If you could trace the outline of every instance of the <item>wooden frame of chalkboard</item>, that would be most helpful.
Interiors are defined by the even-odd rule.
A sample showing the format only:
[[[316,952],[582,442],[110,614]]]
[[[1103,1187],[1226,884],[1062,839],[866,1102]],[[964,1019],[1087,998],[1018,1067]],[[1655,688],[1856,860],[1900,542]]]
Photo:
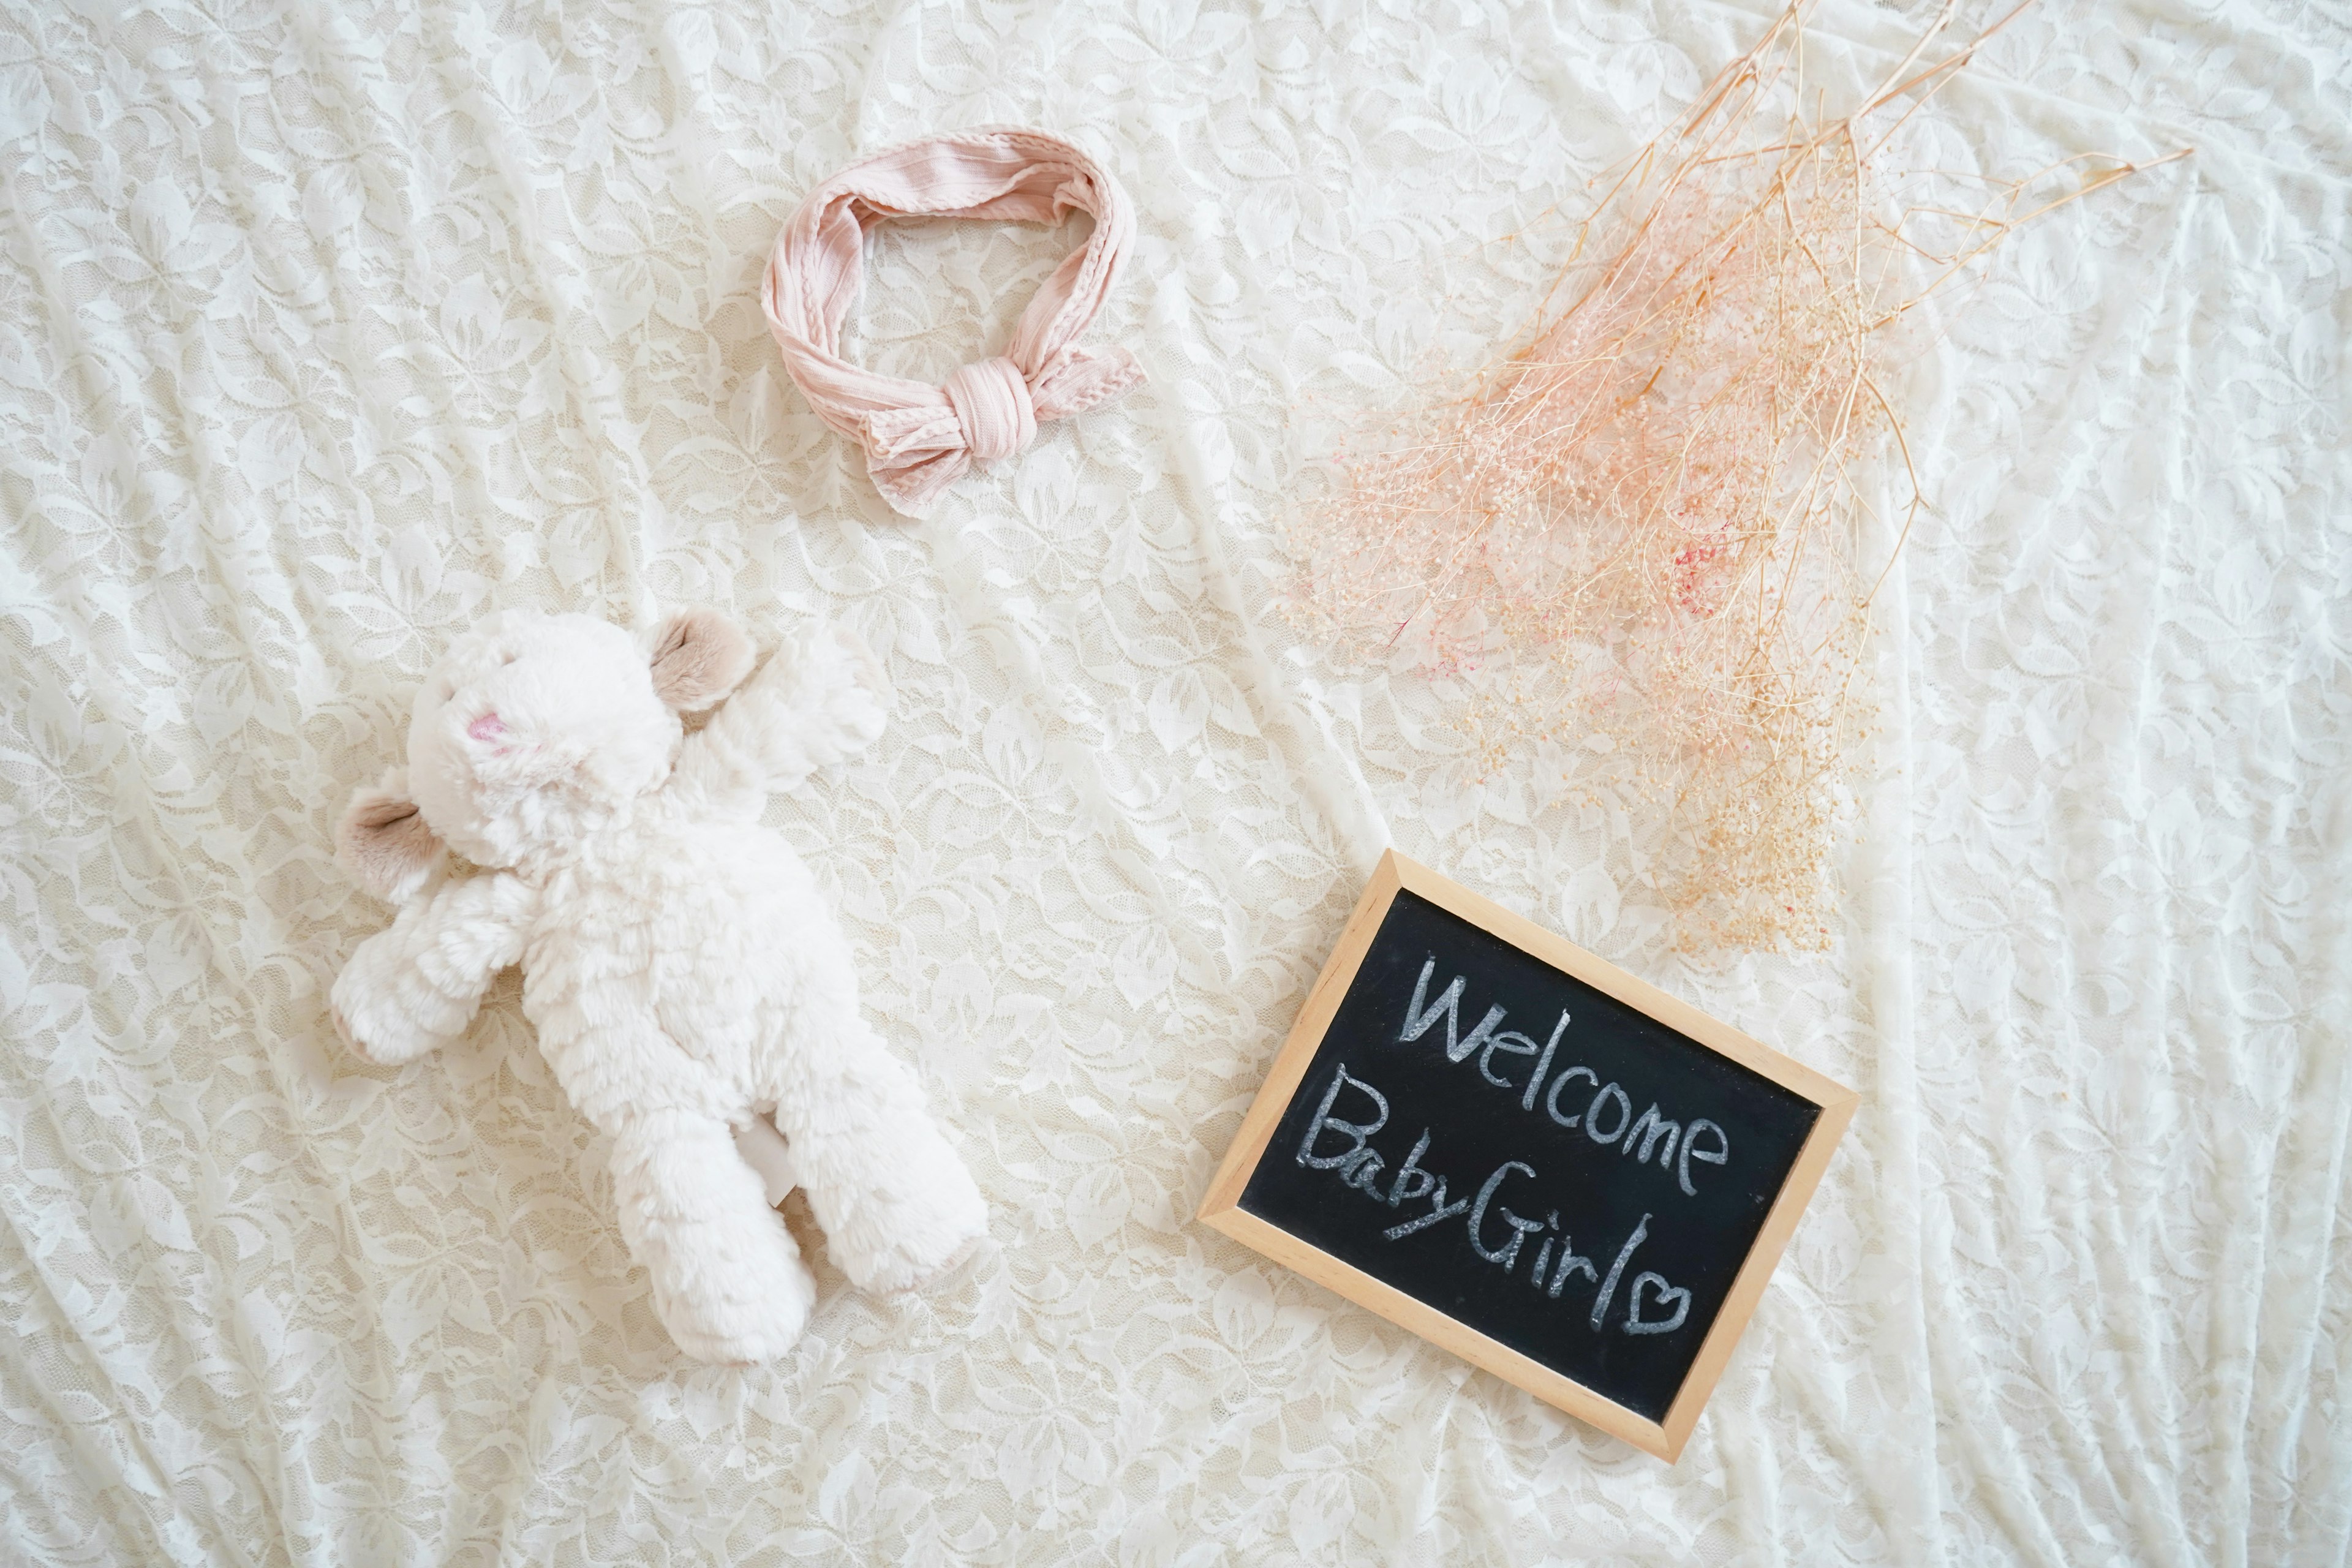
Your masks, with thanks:
[[[1392,852],[1385,853],[1308,996],[1199,1207],[1196,1218],[1276,1261],[1567,1412],[1670,1462],[1677,1458],[1722,1372],[1855,1109],[1858,1098],[1853,1091],[1434,872]],[[1628,1018],[1639,1014],[1645,1028],[1680,1052],[1695,1046],[1735,1065],[1727,1068],[1717,1063],[1718,1075],[1756,1086],[1756,1091],[1786,1106],[1784,1146],[1792,1152],[1776,1186],[1751,1196],[1753,1233],[1743,1254],[1732,1253],[1737,1264],[1696,1348],[1676,1377],[1669,1362],[1670,1394],[1648,1395],[1648,1410],[1594,1388],[1542,1360],[1457,1319],[1419,1295],[1336,1256],[1316,1243],[1286,1227],[1255,1212],[1245,1199],[1278,1128],[1299,1120],[1294,1102],[1305,1103],[1299,1093],[1371,952],[1402,893],[1412,896],[1405,900],[1423,921],[1452,916],[1570,980],[1561,984],[1578,984],[1628,1009],[1626,1014],[1594,997],[1592,1005]],[[1363,1151],[1370,1127],[1337,1119],[1332,1101],[1343,1085],[1352,1085],[1365,1105],[1379,1102],[1381,1123],[1388,1120],[1388,1100],[1352,1076],[1342,1062],[1330,1089],[1310,1119],[1308,1140],[1299,1147],[1297,1165],[1328,1166],[1339,1162],[1333,1157],[1308,1158],[1316,1130],[1328,1129],[1355,1138],[1355,1150]],[[1554,1210],[1550,1228],[1558,1233],[1560,1262],[1556,1273],[1545,1273],[1552,1242],[1548,1240],[1531,1272],[1538,1283],[1549,1277],[1555,1303],[1573,1263],[1588,1279],[1598,1282],[1608,1248],[1601,1248],[1601,1264],[1592,1267],[1570,1255],[1570,1240]],[[1643,1281],[1656,1279],[1654,1309],[1677,1293],[1686,1312],[1692,1300],[1688,1290],[1675,1292],[1661,1275],[1650,1274],[1635,1279],[1622,1333],[1656,1333],[1655,1323],[1641,1323]],[[1358,1154],[1370,1167],[1352,1172],[1344,1164],[1338,1173],[1344,1185],[1381,1201],[1382,1185],[1370,1178],[1382,1168],[1378,1161]],[[1466,1045],[1460,1055],[1445,1048],[1429,1060],[1452,1060],[1463,1073],[1475,1066],[1488,1084],[1517,1087],[1491,1073],[1492,1055],[1469,1058]],[[1727,1153],[1730,1138],[1715,1122],[1691,1122],[1682,1166],[1683,1192],[1693,1190],[1688,1163],[1701,1125],[1712,1127]],[[1496,1262],[1503,1253],[1478,1241],[1476,1224],[1496,1184],[1491,1179],[1483,1190],[1469,1235],[1480,1256]],[[1394,1191],[1402,1192],[1418,1157],[1429,1147],[1426,1134],[1394,1179]],[[1608,1277],[1612,1291],[1642,1235],[1625,1244]],[[1530,1109],[1552,1054],[1548,1050],[1525,1092]],[[1496,1206],[1509,1223],[1538,1237],[1549,1234]],[[1473,1046],[1504,1016],[1498,1006],[1472,1036]],[[1454,1016],[1448,1006],[1444,1039],[1429,1042],[1451,1048],[1454,1043]],[[1442,1218],[1449,1213],[1444,1184],[1437,1181],[1434,1205]],[[1424,998],[1418,990],[1405,1016],[1409,1032]],[[1510,1233],[1508,1272],[1519,1250],[1519,1232]],[[1558,1109],[1559,1082],[1554,1080],[1550,1118],[1564,1126]],[[1711,1146],[1696,1155],[1709,1165],[1724,1163]],[[1591,1318],[1597,1332],[1608,1302],[1604,1296]],[[1423,1012],[1420,1026],[1425,1031],[1439,1013],[1433,1006]],[[1295,1183],[1286,1163],[1265,1168]],[[1630,1100],[1618,1124],[1622,1129],[1633,1118]],[[1646,1141],[1633,1167],[1641,1167],[1650,1152]],[[1455,995],[1451,991],[1438,1000],[1442,1008]],[[1397,1228],[1410,1232],[1420,1227],[1410,1222]],[[1424,906],[1433,906],[1444,915],[1431,916]],[[1420,972],[1425,988],[1432,970]],[[1526,1164],[1514,1162],[1517,1170],[1533,1172]],[[1507,1117],[1511,1107],[1505,1103],[1499,1114]],[[1583,1068],[1563,1071],[1562,1079]],[[1423,1174],[1424,1188],[1433,1179]]]

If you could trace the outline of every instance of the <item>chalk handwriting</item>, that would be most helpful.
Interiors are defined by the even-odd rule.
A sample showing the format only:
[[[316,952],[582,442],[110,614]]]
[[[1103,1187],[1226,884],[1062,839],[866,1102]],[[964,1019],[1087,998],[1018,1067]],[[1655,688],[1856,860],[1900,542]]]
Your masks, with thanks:
[[[1530,1179],[1538,1175],[1533,1167],[1514,1159],[1498,1167],[1481,1186],[1469,1223],[1470,1246],[1486,1261],[1499,1265],[1507,1273],[1513,1269],[1528,1232],[1543,1229],[1543,1222],[1524,1219],[1500,1205],[1496,1205],[1499,1215],[1509,1231],[1508,1240],[1497,1247],[1490,1248],[1481,1237],[1486,1214],[1504,1179],[1513,1171],[1524,1172]]]
[[[1563,1010],[1546,1044],[1533,1073],[1528,1079],[1522,1097],[1522,1110],[1532,1111],[1544,1079],[1548,1073],[1560,1037],[1570,1021],[1570,1014]]]
[[[1341,1062],[1295,1155],[1297,1163],[1309,1169],[1339,1170],[1341,1182],[1377,1198],[1381,1196],[1374,1183],[1384,1163],[1378,1151],[1369,1145],[1370,1137],[1386,1126],[1391,1108],[1385,1096],[1370,1083],[1350,1075]],[[1420,1164],[1429,1147],[1430,1135],[1425,1129],[1391,1184],[1384,1200],[1392,1208],[1426,1198],[1430,1204],[1429,1211],[1389,1228],[1384,1234],[1391,1241],[1461,1215],[1471,1206],[1467,1197],[1448,1203],[1445,1181]],[[1375,1118],[1368,1122],[1349,1122],[1332,1114],[1343,1089],[1358,1089],[1375,1106]],[[1345,1145],[1329,1153],[1315,1152],[1328,1131],[1347,1140]]]
[[[1423,969],[1399,1038],[1401,1043],[1413,1043],[1429,1031],[1442,1013],[1445,1022],[1446,1055],[1450,1062],[1459,1063],[1478,1047],[1505,1016],[1505,1010],[1498,1005],[1491,1006],[1467,1037],[1457,1039],[1457,1017],[1459,1002],[1466,979],[1458,975],[1434,1004],[1423,1008],[1427,984],[1435,965],[1433,959]]]
[[[1551,1121],[1565,1129],[1582,1128],[1591,1142],[1671,1173],[1683,1194],[1696,1197],[1691,1163],[1720,1166],[1729,1162],[1729,1134],[1718,1124],[1703,1117],[1685,1123],[1664,1114],[1654,1100],[1637,1115],[1631,1092],[1615,1081],[1602,1083],[1589,1067],[1570,1064],[1551,1076],[1551,1066],[1572,1016],[1564,1009],[1540,1047],[1531,1035],[1498,1027],[1508,1015],[1503,1006],[1492,1004],[1465,1036],[1460,1033],[1459,1021],[1467,976],[1456,975],[1433,1001],[1428,995],[1437,962],[1433,955],[1420,972],[1398,1036],[1399,1044],[1415,1044],[1444,1021],[1445,1057],[1457,1065],[1475,1058],[1477,1075],[1493,1087],[1517,1091],[1522,1110],[1532,1113],[1539,1100]],[[1563,1105],[1563,1094],[1578,1084],[1592,1086],[1580,1110]],[[1514,1060],[1535,1058],[1534,1067],[1522,1084],[1509,1077]]]
[[[1601,1328],[1620,1279],[1633,1253],[1646,1237],[1650,1215],[1646,1212],[1620,1251],[1598,1293],[1591,1318],[1591,1326],[1597,1331]]]
[[[1593,1098],[1585,1115],[1585,1132],[1594,1142],[1605,1146],[1615,1143],[1632,1122],[1633,1115],[1630,1097],[1612,1080],[1601,1088]],[[1613,1097],[1616,1107],[1616,1118],[1612,1130],[1605,1134],[1600,1130],[1603,1110]]]
[[[1376,1163],[1379,1156],[1367,1148],[1369,1136],[1385,1127],[1391,1109],[1385,1097],[1370,1084],[1351,1077],[1340,1063],[1331,1086],[1325,1096],[1295,1157],[1300,1165],[1312,1169],[1350,1168],[1368,1154]],[[1352,1086],[1364,1091],[1377,1105],[1377,1119],[1368,1123],[1349,1123],[1331,1115],[1332,1109],[1343,1089]],[[1350,1139],[1348,1147],[1334,1154],[1319,1155],[1312,1152],[1327,1128]]]
[[[1391,1208],[1426,1197],[1432,1205],[1428,1213],[1388,1228],[1382,1233],[1388,1240],[1399,1239],[1463,1213],[1470,1200],[1461,1198],[1449,1205],[1446,1200],[1446,1184],[1444,1180],[1420,1167],[1419,1162],[1428,1150],[1431,1136],[1425,1129],[1398,1174],[1387,1201]],[[1406,1188],[1407,1177],[1420,1177],[1421,1185],[1408,1192]]]
[[[1657,1334],[1670,1332],[1681,1327],[1687,1315],[1690,1300],[1689,1289],[1670,1286],[1662,1276],[1654,1272],[1643,1272],[1633,1280],[1628,1302],[1628,1317],[1623,1328],[1628,1335]],[[1644,1287],[1654,1287],[1660,1305],[1673,1304],[1672,1319],[1644,1321],[1641,1316],[1642,1293]]]
[[[1694,1159],[1718,1166],[1727,1163],[1729,1152],[1729,1140],[1724,1130],[1710,1121],[1701,1119],[1694,1121],[1685,1138],[1678,1175],[1679,1184],[1685,1194],[1696,1196],[1696,1188],[1690,1184],[1689,1163]],[[1712,1151],[1701,1151],[1696,1146],[1701,1131],[1713,1132],[1717,1145]]]
[[[1525,1160],[1507,1159],[1488,1173],[1474,1196],[1449,1197],[1447,1178],[1429,1165],[1433,1132],[1424,1127],[1391,1178],[1381,1181],[1386,1160],[1370,1140],[1388,1127],[1392,1105],[1382,1091],[1339,1063],[1293,1155],[1299,1166],[1333,1172],[1340,1183],[1394,1210],[1428,1205],[1381,1232],[1391,1243],[1466,1215],[1466,1239],[1479,1259],[1511,1275],[1535,1239],[1528,1283],[1557,1300],[1572,1277],[1597,1287],[1588,1320],[1596,1331],[1606,1328],[1618,1289],[1654,1216],[1647,1212],[1618,1250],[1604,1278],[1591,1258],[1577,1253],[1555,1207],[1539,1219],[1516,1212],[1508,1200],[1539,1189],[1540,1173]],[[1661,1335],[1681,1328],[1688,1314],[1690,1294],[1652,1270],[1636,1275],[1624,1299],[1621,1332]],[[1654,1316],[1643,1318],[1644,1290],[1652,1300]],[[1620,1121],[1632,1118],[1629,1102]],[[1654,1125],[1647,1135],[1664,1136]]]
[[[1587,1282],[1598,1284],[1598,1275],[1591,1258],[1574,1254],[1571,1248],[1571,1238],[1564,1230],[1559,1239],[1560,1254],[1547,1290],[1549,1297],[1557,1300],[1570,1272],[1580,1273]]]

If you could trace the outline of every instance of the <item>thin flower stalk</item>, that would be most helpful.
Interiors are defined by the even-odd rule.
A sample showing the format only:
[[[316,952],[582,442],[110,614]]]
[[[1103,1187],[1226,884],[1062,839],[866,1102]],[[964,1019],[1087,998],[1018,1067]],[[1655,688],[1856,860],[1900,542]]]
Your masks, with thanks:
[[[1489,772],[1549,741],[1591,758],[1664,813],[1664,848],[1649,868],[1684,946],[1819,950],[1832,942],[1837,842],[1853,825],[1858,745],[1871,717],[1861,675],[1873,595],[1925,501],[1890,384],[1903,347],[1897,331],[1922,300],[1986,256],[2022,223],[2136,171],[2115,161],[2053,194],[2051,172],[1978,185],[1980,205],[1956,209],[1940,176],[1936,202],[1897,200],[1928,181],[1884,167],[1892,130],[1970,58],[1982,37],[1941,62],[1919,65],[1953,15],[1948,4],[1909,54],[1846,115],[1829,115],[1802,77],[1805,0],[1799,0],[1700,94],[1696,107],[1608,179],[1534,320],[1452,394],[1393,416],[1339,452],[1341,483],[1295,518],[1293,616],[1351,660],[1381,659],[1410,633],[1439,675],[1462,681],[1459,722]]]

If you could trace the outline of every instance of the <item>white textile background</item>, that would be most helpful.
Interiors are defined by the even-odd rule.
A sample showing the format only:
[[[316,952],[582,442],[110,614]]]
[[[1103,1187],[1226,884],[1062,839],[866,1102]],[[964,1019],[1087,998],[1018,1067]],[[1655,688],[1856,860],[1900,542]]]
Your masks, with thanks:
[[[2352,39],[2317,6],[2048,0],[2005,31],[1925,122],[1952,161],[2021,172],[2081,149],[2198,153],[2030,229],[1960,307],[1920,383],[1914,429],[1934,503],[1885,599],[1882,750],[1834,955],[1676,959],[1645,887],[1642,815],[1559,804],[1560,755],[1475,784],[1424,679],[1328,668],[1276,614],[1280,515],[1324,447],[1314,412],[1398,396],[1427,353],[1517,319],[1540,258],[1503,242],[1654,128],[1760,29],[1766,0],[1557,4],[550,4],[7,3],[0,17],[0,1558],[38,1563],[2342,1563],[2352,1528],[2345,1006],[2352,574],[2345,360]],[[322,1010],[339,963],[383,918],[329,862],[337,808],[391,754],[414,681],[455,630],[508,604],[630,615],[681,599],[727,605],[768,637],[812,612],[850,623],[887,659],[899,710],[874,754],[770,814],[814,864],[856,937],[873,1015],[929,1081],[993,1205],[993,1247],[960,1291],[898,1306],[824,1284],[807,1341],[773,1367],[698,1368],[667,1343],[615,1236],[601,1150],[537,1060],[509,978],[462,1046],[394,1073],[341,1050]],[[1662,1467],[1188,1223],[1188,1215],[1381,844],[1390,841],[1863,1090],[1861,1115],[1680,1466]],[[755,300],[763,252],[799,195],[853,156],[925,132],[995,121],[1071,133],[1122,174],[1140,214],[1133,264],[1095,331],[1136,349],[1151,379],[910,525],[891,515],[782,375]],[[928,225],[874,244],[857,352],[933,379],[990,348],[1076,233]],[[1921,19],[1839,0],[1821,14],[1822,70],[1881,68]]]

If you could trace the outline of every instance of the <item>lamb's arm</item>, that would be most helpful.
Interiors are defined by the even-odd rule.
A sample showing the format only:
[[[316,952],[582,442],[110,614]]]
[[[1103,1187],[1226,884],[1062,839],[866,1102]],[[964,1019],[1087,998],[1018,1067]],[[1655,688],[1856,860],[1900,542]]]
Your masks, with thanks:
[[[699,814],[753,817],[768,795],[789,789],[820,768],[838,762],[870,743],[885,727],[887,685],[870,653],[847,631],[817,629],[786,642],[745,685],[731,695],[703,729],[685,742],[668,789]]]
[[[538,894],[512,874],[491,873],[443,882],[436,890],[407,901],[391,927],[362,942],[333,984],[331,998],[336,1027],[357,1052],[373,1061],[391,1066],[409,1061],[463,1035],[496,973],[520,961]]]

